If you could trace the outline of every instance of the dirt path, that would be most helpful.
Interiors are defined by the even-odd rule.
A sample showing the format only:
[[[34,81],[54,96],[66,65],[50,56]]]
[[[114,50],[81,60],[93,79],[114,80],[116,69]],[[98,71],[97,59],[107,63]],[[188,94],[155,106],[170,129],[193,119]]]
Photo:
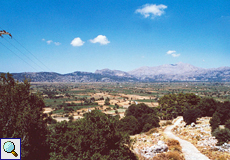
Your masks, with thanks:
[[[198,151],[198,150],[194,145],[189,142],[185,140],[183,140],[175,135],[173,134],[171,130],[180,123],[183,119],[182,117],[178,119],[174,124],[175,125],[169,126],[167,127],[164,132],[169,138],[175,139],[179,141],[182,148],[182,151],[186,160],[209,160],[209,158],[204,155]]]

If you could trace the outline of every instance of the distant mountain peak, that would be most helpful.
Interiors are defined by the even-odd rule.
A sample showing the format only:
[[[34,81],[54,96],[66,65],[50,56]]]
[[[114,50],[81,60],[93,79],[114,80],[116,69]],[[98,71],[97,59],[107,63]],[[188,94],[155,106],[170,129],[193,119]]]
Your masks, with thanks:
[[[25,77],[31,79],[31,82],[132,82],[136,81],[142,82],[165,81],[226,81],[230,82],[230,67],[223,67],[207,69],[196,67],[190,64],[180,62],[176,64],[166,64],[158,66],[152,67],[144,66],[128,72],[117,70],[111,70],[107,68],[100,70],[96,70],[95,73],[89,72],[76,71],[72,73],[62,74],[57,73],[53,72],[33,72],[13,73],[12,72],[13,76],[16,80],[23,81]]]

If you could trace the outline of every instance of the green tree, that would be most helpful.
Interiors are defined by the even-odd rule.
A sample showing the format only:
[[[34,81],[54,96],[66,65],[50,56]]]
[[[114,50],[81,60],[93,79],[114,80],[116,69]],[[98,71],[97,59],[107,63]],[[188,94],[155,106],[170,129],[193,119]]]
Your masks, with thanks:
[[[183,116],[183,118],[187,125],[192,123],[192,122],[196,123],[197,118],[200,117],[200,110],[196,108],[192,109],[188,109],[187,112],[186,110]]]
[[[217,112],[215,112],[210,120],[210,124],[212,131],[212,132],[217,128],[218,128],[221,122],[220,118],[220,114]]]
[[[225,124],[225,128],[226,128],[230,129],[230,119],[226,121]]]
[[[217,108],[218,104],[219,103],[212,98],[202,98],[198,105],[198,107],[201,111],[201,116],[204,116],[202,117],[207,116],[212,117],[212,116],[215,112]]]
[[[140,117],[140,122],[139,122],[142,127],[139,128],[142,128],[142,132],[146,132],[150,129],[152,128],[159,127],[159,119],[157,115],[153,114],[149,113],[151,114],[143,114],[141,118]]]
[[[21,153],[22,159],[29,159],[27,160],[35,159],[39,159],[43,160],[48,159],[48,154],[49,150],[48,146],[46,142],[46,138],[47,132],[45,118],[47,115],[42,115],[42,109],[45,105],[40,95],[36,94],[30,94],[30,84],[26,79],[23,83],[15,82],[14,78],[9,73],[5,74],[2,73],[0,77],[0,129],[1,127],[0,137],[5,138],[21,138]]]
[[[161,116],[161,119],[172,119],[179,115],[180,116],[182,116],[187,109],[191,108],[195,108],[198,103],[199,103],[200,99],[200,97],[192,93],[188,93],[184,94],[182,93],[178,93],[180,94],[169,94],[165,95],[158,100],[159,104],[159,108],[158,106],[157,108]]]
[[[115,160],[119,159],[123,160],[130,159],[137,159],[133,152],[129,148],[130,143],[130,139],[128,135],[118,131],[118,123],[119,119],[110,116],[100,112],[97,110],[93,110],[92,112],[86,113],[84,118],[80,120],[70,123],[64,122],[58,123],[52,128],[52,132],[49,139],[50,146],[52,150],[50,154],[51,156],[50,160],[63,159],[102,159]]]
[[[220,129],[219,128],[215,129],[215,131],[213,132],[213,136],[215,136],[218,141],[217,145],[221,145],[225,143],[226,142],[227,144],[230,140],[230,130],[228,128],[224,129]]]
[[[109,103],[110,99],[107,97],[105,100],[105,104],[103,105],[110,105],[110,101]]]
[[[138,129],[137,133],[144,132],[151,128],[158,127],[159,127],[159,118],[157,112],[158,111],[154,108],[151,108],[146,105],[147,104],[142,103],[135,105],[136,104],[132,104],[126,111],[125,114],[128,118],[128,116],[132,116],[136,118],[138,122],[139,129]],[[145,126],[145,129],[143,131],[144,126]],[[149,124],[147,126],[144,125]]]
[[[126,116],[120,120],[119,123],[119,127],[118,129],[123,132],[125,132],[131,135],[138,133],[139,127],[138,120],[133,116]]]

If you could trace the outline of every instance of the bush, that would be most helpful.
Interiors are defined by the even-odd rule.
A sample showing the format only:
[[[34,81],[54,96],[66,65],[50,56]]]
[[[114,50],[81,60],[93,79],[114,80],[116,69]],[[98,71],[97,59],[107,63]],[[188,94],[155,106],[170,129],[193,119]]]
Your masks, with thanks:
[[[173,152],[169,152],[167,153],[167,157],[171,160],[171,159],[174,160],[182,160],[182,159],[179,153],[175,151]]]
[[[158,129],[157,128],[153,128],[151,129],[147,132],[144,134],[149,135],[150,135],[154,133],[158,133]]]
[[[221,122],[219,117],[221,116],[217,113],[219,112],[215,112],[213,115],[213,116],[210,120],[210,124],[212,131],[213,133],[217,127],[218,128]]]
[[[217,145],[221,145],[225,143],[226,141],[226,144],[229,140],[230,142],[230,130],[228,128],[224,129],[220,129],[219,128],[215,129],[215,131],[213,132],[213,136],[215,136],[218,141]]]
[[[83,119],[70,123],[65,121],[58,123],[54,125],[48,140],[51,150],[50,155],[50,159],[107,159],[111,160],[116,159],[122,160],[131,159],[135,160],[137,159],[135,155],[128,147],[130,145],[131,141],[129,136],[117,130],[118,126],[118,119],[105,114],[97,110],[94,110],[89,113],[87,113]]]
[[[162,126],[172,125],[172,121],[170,120],[165,121],[167,122],[162,123]]]
[[[146,123],[143,128],[142,131],[142,132],[146,132],[150,130],[152,128],[153,128],[151,124],[150,123]]]
[[[133,104],[127,109],[125,113],[126,117],[131,116],[135,117],[136,120],[137,118],[138,125],[139,127],[138,132],[135,133],[145,132],[152,128],[157,127],[159,127],[159,118],[157,114],[157,112],[155,108],[151,108],[146,105],[147,104],[141,103],[139,104]]]
[[[183,115],[183,118],[187,125],[192,123],[192,122],[196,123],[197,118],[200,117],[200,110],[195,108],[196,109],[189,109],[186,111],[185,112]]]
[[[204,97],[206,98],[202,98],[198,105],[198,107],[201,111],[201,116],[203,117],[207,116],[211,117],[213,115],[217,108],[218,104],[219,103],[212,98],[208,98]]]
[[[230,129],[230,118],[229,120],[225,122],[225,128],[226,128]]]
[[[157,127],[159,127],[159,119],[156,115],[152,114],[143,114],[141,118],[138,119],[139,122],[141,127],[142,127],[142,129],[140,128],[142,132],[146,132],[152,128]]]
[[[123,132],[125,132],[132,135],[138,133],[138,130],[139,128],[137,119],[133,116],[127,116],[123,118],[119,121],[119,125],[118,129]]]

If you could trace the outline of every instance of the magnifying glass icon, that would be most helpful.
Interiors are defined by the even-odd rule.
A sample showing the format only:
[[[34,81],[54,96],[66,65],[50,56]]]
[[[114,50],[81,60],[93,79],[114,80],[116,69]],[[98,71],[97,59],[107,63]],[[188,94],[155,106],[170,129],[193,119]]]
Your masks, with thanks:
[[[8,141],[4,143],[3,147],[4,151],[8,153],[12,153],[16,158],[18,155],[15,151],[15,146],[13,142],[9,141]]]

